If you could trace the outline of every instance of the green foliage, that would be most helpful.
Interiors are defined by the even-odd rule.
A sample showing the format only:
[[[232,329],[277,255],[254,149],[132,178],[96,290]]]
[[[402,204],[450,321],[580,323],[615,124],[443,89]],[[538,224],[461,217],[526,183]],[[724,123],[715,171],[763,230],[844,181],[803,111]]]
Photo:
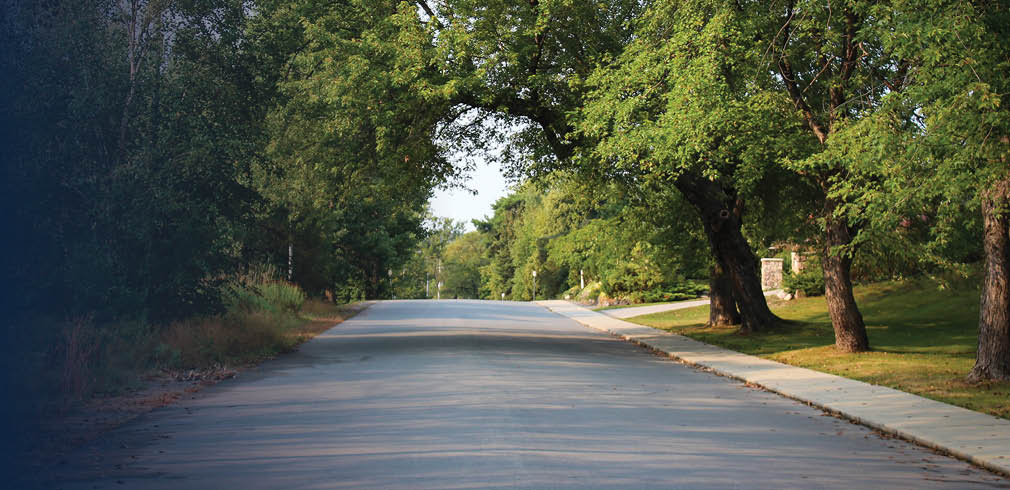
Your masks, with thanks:
[[[802,292],[808,296],[822,296],[825,292],[825,285],[823,271],[818,268],[810,268],[798,274],[786,274],[783,279],[785,291],[791,294]]]
[[[655,247],[648,243],[637,242],[626,259],[619,261],[613,269],[604,273],[601,282],[602,291],[612,297],[618,297],[634,293],[639,293],[656,289],[669,281],[663,269],[659,267],[653,256]]]
[[[298,313],[305,302],[307,298],[306,294],[296,285],[280,281],[273,281],[258,286],[257,291],[269,304],[275,307],[278,311],[282,311],[293,315]]]
[[[659,302],[678,301],[698,298],[700,296],[709,292],[709,288],[708,284],[700,281],[692,281],[688,280],[669,285],[660,290],[659,289],[644,292],[643,297],[643,302]]]
[[[691,231],[694,217],[689,211],[679,215],[651,212],[657,204],[675,209],[683,204],[676,197],[659,191],[630,193],[622,186],[599,187],[567,175],[557,174],[540,186],[530,182],[496,203],[494,217],[477,225],[486,240],[490,263],[482,268],[481,275],[485,290],[496,300],[504,292],[509,299],[532,299],[534,283],[532,272],[537,271],[536,284],[538,297],[561,297],[580,283],[580,271],[586,284],[601,283],[607,295],[623,295],[675,284],[684,277],[704,275],[707,265],[703,240],[697,230]]]
[[[481,275],[481,271],[489,262],[486,256],[486,248],[482,236],[477,232],[471,232],[463,235],[448,244],[443,254],[444,262],[444,282],[443,297],[468,298],[476,299],[487,298],[491,295],[483,286]]]

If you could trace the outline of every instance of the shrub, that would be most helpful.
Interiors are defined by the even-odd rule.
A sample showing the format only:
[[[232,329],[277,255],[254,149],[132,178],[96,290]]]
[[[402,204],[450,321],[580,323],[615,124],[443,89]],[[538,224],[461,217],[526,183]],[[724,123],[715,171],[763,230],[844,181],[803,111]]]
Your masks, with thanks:
[[[227,311],[234,313],[241,312],[245,313],[266,312],[277,312],[278,308],[273,304],[260,292],[259,287],[255,285],[239,284],[235,284],[225,290],[225,302],[227,307]]]
[[[784,277],[784,288],[787,293],[794,294],[799,291],[801,291],[808,296],[817,296],[825,294],[825,286],[823,272],[819,269],[808,270],[798,274],[789,274]]]
[[[281,281],[267,281],[256,283],[241,281],[234,284],[226,290],[225,302],[229,312],[242,312],[246,313],[265,312],[275,313],[284,312],[296,315],[307,299],[307,295],[296,285]]]
[[[643,298],[644,302],[655,302],[678,301],[693,299],[708,292],[708,286],[691,281],[683,281],[662,289],[656,288],[643,293]]]
[[[277,281],[273,281],[259,285],[257,289],[264,299],[278,310],[294,314],[296,314],[307,299],[306,295],[298,286],[285,282]]]
[[[597,301],[601,293],[601,284],[598,282],[591,282],[576,295],[576,300],[585,303],[592,303]]]
[[[650,290],[658,287],[668,279],[653,257],[654,247],[646,242],[638,242],[632,250],[627,260],[621,260],[609,271],[604,274],[601,282],[602,290],[610,296],[624,296],[630,293]]]

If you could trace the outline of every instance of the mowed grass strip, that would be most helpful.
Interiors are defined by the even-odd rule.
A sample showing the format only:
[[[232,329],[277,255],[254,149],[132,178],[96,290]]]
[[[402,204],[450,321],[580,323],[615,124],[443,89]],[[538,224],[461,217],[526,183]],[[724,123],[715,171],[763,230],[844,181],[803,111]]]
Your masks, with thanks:
[[[743,336],[736,327],[710,328],[705,326],[710,311],[706,306],[633,317],[630,321],[684,335],[697,340],[784,363],[897,389],[966,408],[1010,419],[1010,382],[974,383],[964,381],[975,361],[979,294],[977,288],[960,286],[941,291],[934,282],[924,280],[868,284],[855,287],[856,298],[867,326],[872,352],[846,355],[835,350],[833,333],[824,297],[813,297],[787,301],[769,298],[769,305],[775,313],[788,322],[777,331]]]

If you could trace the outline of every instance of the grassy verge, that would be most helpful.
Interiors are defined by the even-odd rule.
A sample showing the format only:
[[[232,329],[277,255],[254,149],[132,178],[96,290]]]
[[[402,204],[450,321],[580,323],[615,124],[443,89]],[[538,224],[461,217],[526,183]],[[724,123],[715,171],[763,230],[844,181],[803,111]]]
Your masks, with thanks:
[[[273,308],[258,307],[253,309],[233,308],[226,315],[192,320],[172,325],[161,333],[161,348],[168,352],[169,358],[160,366],[172,369],[196,369],[224,365],[240,366],[256,363],[294,349],[299,345],[355,314],[365,306],[361,303],[339,305],[319,300],[311,299],[299,304],[296,311]]]
[[[973,287],[957,287],[941,292],[933,282],[919,280],[915,281],[880,283],[856,287],[856,297],[867,325],[872,352],[856,354],[838,353],[833,346],[833,333],[823,297],[804,298],[788,302],[769,298],[769,305],[776,314],[790,322],[774,332],[743,336],[734,328],[709,328],[704,325],[708,318],[708,305],[704,306],[636,317],[629,321],[678,333],[708,343],[785,363],[897,389],[932,399],[1010,419],[1010,383],[967,383],[965,377],[974,364],[977,336],[978,290]]]
[[[31,420],[30,440],[25,446],[35,471],[43,472],[67,451],[151,410],[170,404],[204,387],[236,375],[241,368],[251,366],[294,348],[364,309],[369,303],[338,305],[324,301],[308,299],[293,285],[273,282],[240,286],[224,314],[197,318],[157,328],[138,324],[132,327],[120,325],[114,334],[81,321],[66,327],[66,347],[56,352],[67,359],[50,369],[38,369],[37,398],[30,404],[35,413],[25,415],[25,420]]]
[[[207,379],[234,374],[234,368],[255,364],[290,350],[363,309],[364,304],[338,305],[308,298],[297,286],[280,281],[255,279],[233,283],[225,296],[227,310],[220,314],[192,318],[161,326],[139,323],[98,324],[85,317],[69,322],[57,329],[37,329],[38,333],[32,341],[34,346],[21,364],[26,387],[32,399],[48,411],[65,412],[95,397],[117,396],[144,388],[152,378],[198,377]]]

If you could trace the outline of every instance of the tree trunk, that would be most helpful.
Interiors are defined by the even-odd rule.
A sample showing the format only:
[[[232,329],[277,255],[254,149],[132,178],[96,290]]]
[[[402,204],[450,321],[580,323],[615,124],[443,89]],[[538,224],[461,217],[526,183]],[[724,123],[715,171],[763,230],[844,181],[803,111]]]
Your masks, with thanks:
[[[841,253],[833,253],[832,248],[851,244],[852,238],[851,231],[844,219],[838,219],[832,216],[838,203],[829,198],[825,202],[825,243],[822,255],[822,266],[825,283],[825,296],[834,331],[836,348],[842,352],[864,352],[869,350],[869,344],[864,322],[853,295],[851,280],[851,272],[852,256],[851,252]]]
[[[674,183],[688,201],[698,210],[715,260],[723,265],[732,280],[734,297],[740,313],[742,334],[771,330],[782,321],[770,311],[763,293],[758,272],[758,262],[741,230],[743,209],[742,201],[735,199],[735,192],[703,177],[683,173]]]
[[[1010,284],[1010,211],[1010,179],[1004,179],[987,191],[983,197],[982,208],[984,227],[983,241],[985,258],[985,264],[980,302],[978,344],[976,362],[969,376],[971,381],[1000,380],[1010,380]]]
[[[741,324],[740,315],[736,307],[736,302],[733,293],[733,282],[725,267],[717,262],[712,269],[710,279],[710,313],[708,326],[724,326]]]

